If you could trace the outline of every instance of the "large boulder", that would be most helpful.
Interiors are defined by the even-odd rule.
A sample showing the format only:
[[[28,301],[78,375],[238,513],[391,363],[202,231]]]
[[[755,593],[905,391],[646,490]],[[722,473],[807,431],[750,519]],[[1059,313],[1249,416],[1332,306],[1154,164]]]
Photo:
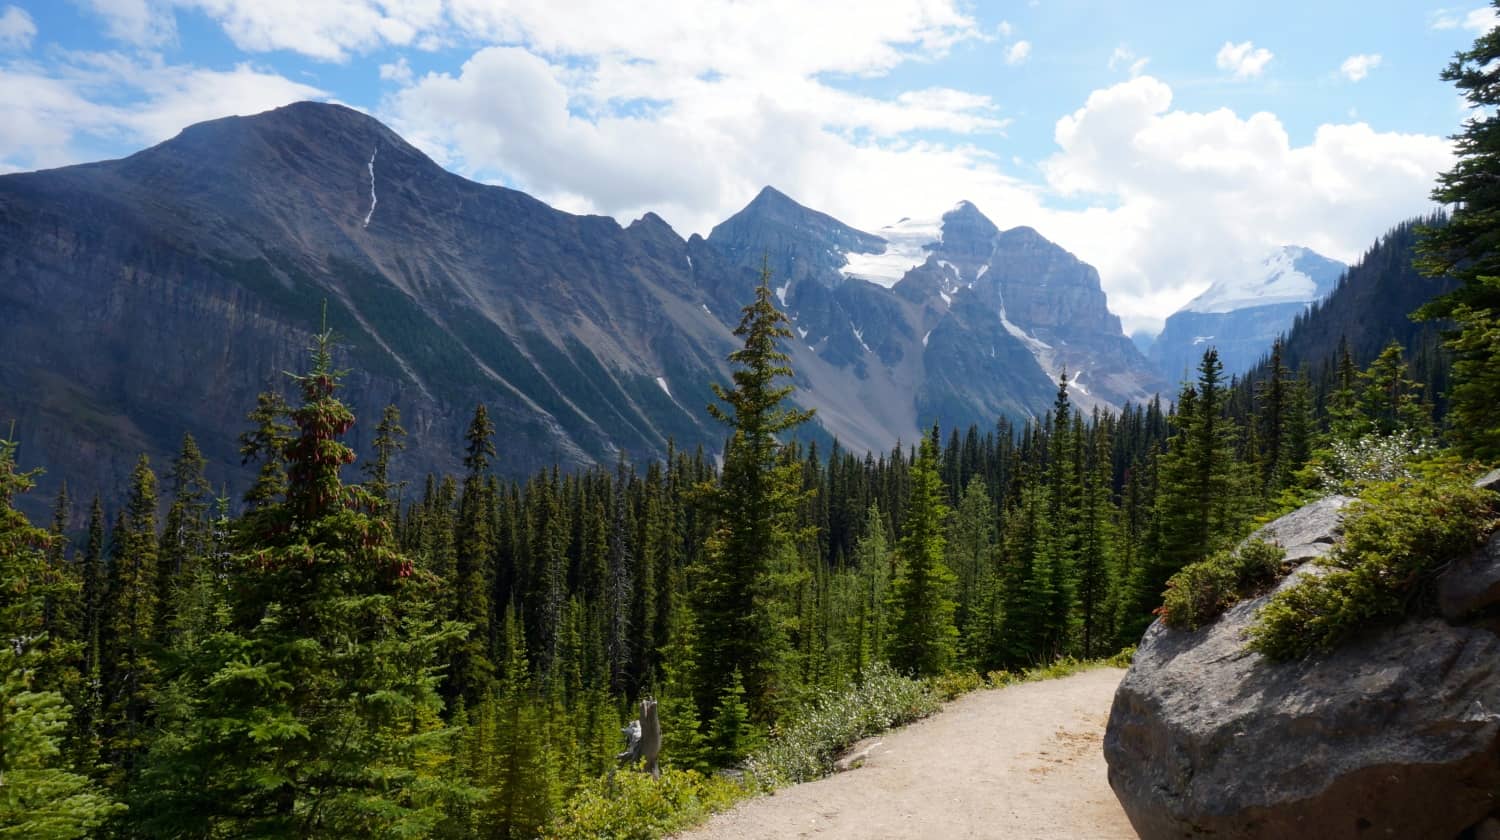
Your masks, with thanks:
[[[1273,663],[1245,649],[1246,631],[1268,596],[1237,604],[1216,622],[1193,632],[1169,628],[1158,621],[1148,630],[1115,697],[1104,742],[1110,782],[1137,832],[1144,838],[1213,837],[1220,838],[1449,838],[1483,821],[1500,803],[1500,637],[1484,626],[1462,626],[1439,619],[1416,620],[1369,635],[1332,652],[1291,663]],[[1257,535],[1282,541],[1290,556],[1305,557],[1325,552],[1338,538],[1338,499],[1321,501],[1270,524]],[[1298,567],[1280,587],[1322,570],[1309,563]]]

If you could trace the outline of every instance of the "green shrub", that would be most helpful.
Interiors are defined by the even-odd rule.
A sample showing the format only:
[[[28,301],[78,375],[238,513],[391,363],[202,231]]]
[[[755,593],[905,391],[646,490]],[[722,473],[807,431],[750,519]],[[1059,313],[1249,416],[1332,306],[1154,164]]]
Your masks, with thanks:
[[[986,687],[986,682],[978,673],[971,671],[961,671],[959,672],[950,672],[931,678],[930,684],[935,693],[945,702],[967,693]]]
[[[616,840],[649,840],[686,828],[721,810],[725,810],[748,793],[743,786],[722,776],[703,776],[695,771],[665,769],[657,780],[644,773],[624,771],[589,782],[570,799],[564,812],[546,835],[555,840],[593,840],[598,837]]]
[[[747,775],[757,787],[768,789],[818,778],[831,773],[837,756],[861,738],[931,715],[940,708],[941,702],[933,689],[923,682],[906,678],[883,664],[868,670],[860,684],[839,692],[826,691],[816,694],[800,712],[790,717],[769,740],[745,761]]]
[[[1432,611],[1432,584],[1442,565],[1475,549],[1494,525],[1493,496],[1461,478],[1450,476],[1401,480],[1371,485],[1345,516],[1344,541],[1318,563],[1326,570],[1279,592],[1263,607],[1250,633],[1250,648],[1276,660],[1287,660],[1330,649],[1367,628],[1401,620],[1404,616]]]
[[[1250,540],[1235,550],[1218,552],[1203,561],[1187,565],[1169,579],[1160,612],[1164,622],[1171,626],[1186,629],[1196,629],[1213,620],[1234,604],[1261,591],[1279,577],[1285,553],[1279,546],[1260,540]]]

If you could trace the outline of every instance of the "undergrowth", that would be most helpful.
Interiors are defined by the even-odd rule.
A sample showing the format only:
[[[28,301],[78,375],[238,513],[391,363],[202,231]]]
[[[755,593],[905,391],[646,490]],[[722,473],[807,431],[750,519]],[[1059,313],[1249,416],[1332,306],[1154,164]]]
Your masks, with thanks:
[[[815,779],[832,772],[834,762],[841,753],[861,738],[925,717],[937,711],[941,705],[938,693],[926,683],[908,678],[883,665],[870,668],[860,683],[840,691],[822,691],[782,724],[764,746],[752,753],[745,763],[746,776],[758,787],[769,790],[785,785]]]
[[[1218,552],[1204,560],[1185,566],[1168,580],[1163,605],[1158,611],[1166,625],[1181,629],[1195,629],[1212,621],[1237,602],[1258,594],[1280,577],[1285,551],[1275,544],[1256,539],[1246,542],[1237,548]]]
[[[1333,648],[1366,629],[1398,621],[1405,616],[1431,612],[1433,583],[1444,564],[1475,549],[1495,524],[1494,495],[1474,487],[1467,479],[1449,474],[1374,483],[1348,510],[1344,519],[1344,539],[1327,557],[1314,561],[1324,568],[1274,595],[1261,610],[1251,630],[1249,647],[1275,660],[1290,660]]]

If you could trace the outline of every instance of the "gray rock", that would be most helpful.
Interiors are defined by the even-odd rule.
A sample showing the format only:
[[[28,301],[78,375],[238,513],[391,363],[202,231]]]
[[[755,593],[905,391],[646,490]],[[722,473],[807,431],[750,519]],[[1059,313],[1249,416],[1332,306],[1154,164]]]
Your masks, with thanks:
[[[1216,624],[1194,631],[1173,630],[1157,622],[1149,629],[1114,700],[1104,743],[1110,781],[1135,829],[1145,838],[1213,836],[1220,838],[1355,837],[1448,838],[1486,818],[1500,803],[1500,638],[1486,628],[1453,626],[1440,619],[1414,621],[1369,635],[1328,654],[1292,663],[1273,663],[1245,649],[1245,633],[1269,595],[1233,606]],[[1338,504],[1324,500],[1263,528],[1296,545],[1322,545],[1335,533]],[[1308,563],[1295,570],[1277,590],[1324,569]]]
[[[1496,492],[1500,492],[1500,467],[1491,471],[1476,481],[1474,486]]]
[[[1354,500],[1348,496],[1332,495],[1318,500],[1281,517],[1257,530],[1251,537],[1279,544],[1288,551],[1289,558],[1294,555],[1294,549],[1302,549],[1296,553],[1304,557],[1325,553],[1338,539],[1341,533],[1341,510]]]
[[[1480,610],[1500,603],[1500,533],[1495,533],[1486,545],[1469,557],[1455,562],[1439,576],[1437,584],[1438,604],[1442,615],[1451,621],[1461,620]]]

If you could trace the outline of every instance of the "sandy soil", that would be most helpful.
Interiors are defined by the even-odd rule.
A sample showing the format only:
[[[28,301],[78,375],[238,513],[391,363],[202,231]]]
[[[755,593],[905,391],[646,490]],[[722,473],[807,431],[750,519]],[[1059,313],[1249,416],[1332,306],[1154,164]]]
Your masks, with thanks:
[[[751,838],[920,838],[926,840],[957,838],[1132,838],[1136,837],[1108,785],[1101,741],[1113,693],[1125,671],[1101,668],[1065,678],[972,693],[951,703],[938,715],[882,737],[863,767],[746,802],[679,838],[683,840],[741,840]]]

